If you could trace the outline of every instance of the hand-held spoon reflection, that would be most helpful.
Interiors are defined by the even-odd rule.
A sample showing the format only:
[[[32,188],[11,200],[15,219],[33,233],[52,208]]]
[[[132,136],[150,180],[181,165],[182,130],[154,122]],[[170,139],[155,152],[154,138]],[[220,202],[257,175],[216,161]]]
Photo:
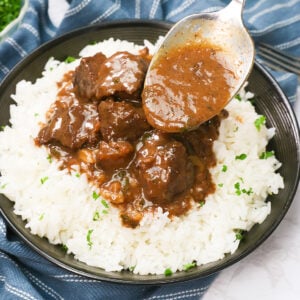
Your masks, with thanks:
[[[248,77],[253,66],[254,60],[254,44],[242,21],[242,12],[245,0],[233,0],[228,6],[218,12],[196,14],[186,17],[174,25],[166,36],[162,44],[152,58],[145,80],[142,98],[143,106],[148,122],[155,128],[168,132],[179,132],[196,128],[201,124],[219,113],[240,89]]]

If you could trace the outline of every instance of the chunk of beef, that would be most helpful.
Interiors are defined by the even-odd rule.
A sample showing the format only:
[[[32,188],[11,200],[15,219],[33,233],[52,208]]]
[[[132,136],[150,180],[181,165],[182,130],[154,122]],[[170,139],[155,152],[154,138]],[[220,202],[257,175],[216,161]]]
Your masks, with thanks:
[[[145,196],[154,203],[161,205],[171,202],[174,196],[183,192],[190,188],[193,182],[193,167],[189,159],[185,148],[183,144],[164,133],[156,131],[153,131],[150,137],[145,138],[142,146],[138,150],[136,154],[135,161],[136,170],[138,179],[141,183]]]
[[[97,89],[97,83],[99,75],[99,69],[102,64],[106,59],[105,55],[101,53],[97,53],[97,54],[91,57],[86,57],[82,58],[79,66],[75,69],[74,80],[74,86],[80,96],[84,98],[91,99],[95,97]]]
[[[122,139],[132,141],[136,139],[142,135],[144,131],[149,129],[150,125],[147,123],[142,107],[135,107],[134,105],[124,101],[120,102],[116,102],[110,99],[105,101],[100,102],[98,109],[101,123],[101,132],[104,140],[108,141],[112,139]]]
[[[83,58],[80,64],[75,71],[74,81],[74,85],[78,90],[79,94],[84,98],[100,100],[110,96],[114,96],[120,100],[131,99],[140,99],[140,94],[149,62],[144,52],[142,55],[135,55],[128,52],[118,52],[105,60],[105,56],[99,53],[92,57]]]
[[[79,149],[84,143],[94,144],[97,140],[100,127],[99,116],[96,105],[91,103],[82,103],[74,102],[68,105],[63,102],[57,102],[54,113],[48,124],[42,128],[38,135],[37,141],[41,144],[46,144],[50,142],[58,142],[63,146],[73,149]]]
[[[107,142],[103,141],[100,141],[98,150],[96,154],[96,162],[99,166],[105,170],[114,170],[120,168],[125,168],[129,162],[131,158],[134,151],[133,146],[129,142],[125,141],[111,141]]]

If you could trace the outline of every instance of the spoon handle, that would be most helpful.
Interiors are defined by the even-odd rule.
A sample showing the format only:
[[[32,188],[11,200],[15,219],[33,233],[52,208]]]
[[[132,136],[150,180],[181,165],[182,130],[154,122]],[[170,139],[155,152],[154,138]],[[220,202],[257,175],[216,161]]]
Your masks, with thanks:
[[[245,0],[232,0],[226,7],[218,12],[219,17],[223,20],[226,21],[237,21],[240,23],[242,23],[242,12],[245,4]]]

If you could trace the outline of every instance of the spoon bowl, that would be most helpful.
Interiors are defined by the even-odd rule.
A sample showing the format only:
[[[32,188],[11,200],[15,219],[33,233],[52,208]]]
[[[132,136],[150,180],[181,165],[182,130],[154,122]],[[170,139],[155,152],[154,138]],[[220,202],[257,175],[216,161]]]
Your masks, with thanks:
[[[217,108],[210,107],[210,113],[191,122],[191,115],[185,118],[182,114],[181,122],[178,122],[178,111],[170,108],[172,112],[174,119],[162,109],[156,107],[162,104],[160,100],[152,101],[145,94],[143,98],[143,104],[147,119],[153,127],[167,131],[176,132],[193,129],[220,112],[239,90],[247,79],[252,69],[254,62],[254,44],[250,36],[243,23],[242,16],[242,12],[245,0],[232,0],[230,4],[223,9],[216,12],[196,14],[188,16],[177,23],[173,26],[152,58],[146,77],[144,87],[145,91],[154,83],[150,73],[156,68],[160,60],[166,58],[171,51],[190,44],[201,46],[205,44],[214,46],[218,51],[217,56],[222,57],[222,64],[225,69],[230,71],[232,76],[225,76],[229,86],[229,92],[227,96]],[[201,115],[202,106],[200,102],[197,106],[197,116]],[[167,103],[163,103],[164,107],[175,105],[173,100]],[[199,81],[199,89],[201,89],[201,85]],[[152,89],[150,94],[153,95]],[[167,115],[166,120],[163,118]],[[185,120],[189,120],[188,124]],[[173,75],[176,76],[176,71]],[[186,105],[182,103],[179,105]],[[171,126],[168,125],[173,122]]]

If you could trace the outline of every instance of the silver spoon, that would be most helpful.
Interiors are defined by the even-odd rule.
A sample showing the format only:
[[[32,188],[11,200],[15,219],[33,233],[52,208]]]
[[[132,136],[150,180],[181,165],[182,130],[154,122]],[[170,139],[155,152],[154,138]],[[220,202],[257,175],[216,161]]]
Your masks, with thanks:
[[[195,14],[184,18],[173,26],[166,36],[163,42],[152,58],[145,80],[143,97],[143,107],[149,122],[153,127],[166,131],[175,132],[196,128],[199,124],[204,122],[218,114],[240,89],[250,74],[254,61],[254,45],[252,40],[242,21],[242,11],[244,6],[245,0],[233,0],[223,9],[216,12]],[[196,116],[187,115],[179,109],[187,105],[186,103],[177,103],[178,109],[174,106],[174,99],[168,103],[168,99],[157,98],[157,91],[153,90],[153,86],[158,86],[158,82],[153,83],[153,71],[162,60],[162,57],[166,57],[173,50],[192,43],[197,45],[210,44],[222,49],[222,54],[224,57],[223,66],[232,72],[234,76],[229,76],[228,80],[230,85],[228,95],[221,106],[217,109],[212,108],[211,114],[204,117],[194,117],[201,115],[201,105],[195,109],[193,102],[192,105]],[[174,79],[177,75],[176,70],[174,72]]]

